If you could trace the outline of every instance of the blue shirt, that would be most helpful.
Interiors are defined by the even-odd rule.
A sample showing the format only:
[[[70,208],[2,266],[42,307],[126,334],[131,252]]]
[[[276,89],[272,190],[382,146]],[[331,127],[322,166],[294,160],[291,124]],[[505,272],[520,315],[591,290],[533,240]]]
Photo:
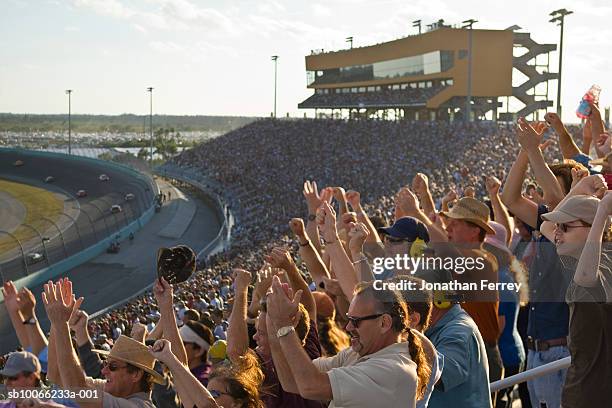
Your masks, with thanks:
[[[520,335],[517,329],[517,321],[519,309],[519,296],[516,291],[504,289],[499,291],[500,301],[498,314],[505,317],[505,325],[498,344],[504,367],[519,367],[525,360],[525,353]],[[510,273],[508,266],[504,266],[499,269],[499,283],[515,283],[513,278]]]
[[[470,316],[458,305],[453,305],[440,320],[426,331],[426,335],[444,358],[444,366],[440,380],[436,385],[428,404],[428,408],[484,408],[491,407],[487,356],[484,343],[476,325]]]
[[[571,277],[566,276],[554,244],[542,235],[536,242],[536,253],[529,272],[529,297],[530,301],[527,334],[537,340],[546,340],[567,337],[569,329],[569,309],[564,300]],[[543,221],[541,216],[549,211],[545,205],[539,205],[538,209],[537,230],[539,230]]]

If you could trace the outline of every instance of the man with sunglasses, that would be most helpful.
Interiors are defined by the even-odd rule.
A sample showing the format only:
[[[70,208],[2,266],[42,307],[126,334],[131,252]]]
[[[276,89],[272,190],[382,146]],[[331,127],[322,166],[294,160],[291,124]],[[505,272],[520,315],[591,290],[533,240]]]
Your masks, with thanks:
[[[423,350],[420,341],[414,339],[414,335],[409,333],[407,342],[401,341],[407,329],[408,313],[405,304],[398,293],[374,290],[371,283],[363,283],[357,287],[349,308],[347,330],[351,337],[351,345],[333,357],[322,357],[312,361],[302,348],[301,343],[292,324],[293,316],[297,311],[302,294],[299,290],[295,295],[284,287],[278,278],[274,277],[271,292],[268,296],[267,305],[268,315],[277,337],[287,364],[301,396],[313,400],[331,400],[329,407],[415,407],[416,400],[420,399],[428,381],[430,369],[424,358]]]

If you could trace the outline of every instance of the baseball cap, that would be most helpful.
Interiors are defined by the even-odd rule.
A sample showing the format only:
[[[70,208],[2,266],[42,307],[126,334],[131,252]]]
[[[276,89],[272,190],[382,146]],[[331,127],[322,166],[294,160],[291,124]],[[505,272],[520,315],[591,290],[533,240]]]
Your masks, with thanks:
[[[7,377],[13,377],[23,372],[41,373],[41,366],[37,357],[32,353],[24,351],[14,352],[10,353],[8,358],[4,367],[0,372],[0,375]]]
[[[416,241],[418,238],[428,243],[429,239],[429,235],[425,224],[413,217],[403,217],[395,221],[395,222],[392,226],[376,229],[380,233],[390,235],[391,237],[405,239],[409,241]]]
[[[568,198],[566,201],[559,205],[551,212],[541,215],[545,220],[559,224],[573,221],[580,220],[592,225],[594,220],[595,216],[600,200],[593,196],[581,195],[577,195]]]

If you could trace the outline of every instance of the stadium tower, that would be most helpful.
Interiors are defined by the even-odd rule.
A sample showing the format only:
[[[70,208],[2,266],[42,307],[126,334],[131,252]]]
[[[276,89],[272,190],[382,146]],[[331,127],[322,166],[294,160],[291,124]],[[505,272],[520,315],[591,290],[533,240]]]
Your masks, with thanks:
[[[314,94],[297,105],[301,109],[315,109],[315,116],[334,116],[357,118],[390,118],[414,120],[464,120],[469,100],[470,120],[490,120],[513,121],[519,116],[538,120],[546,107],[554,105],[548,94],[548,82],[557,78],[557,74],[549,72],[549,52],[556,50],[556,44],[539,44],[532,40],[529,33],[514,32],[521,27],[513,26],[505,30],[484,30],[452,27],[439,22],[428,26],[430,31],[384,43],[332,52],[317,50],[305,57],[308,88],[314,89]],[[471,64],[471,82],[468,73]]]

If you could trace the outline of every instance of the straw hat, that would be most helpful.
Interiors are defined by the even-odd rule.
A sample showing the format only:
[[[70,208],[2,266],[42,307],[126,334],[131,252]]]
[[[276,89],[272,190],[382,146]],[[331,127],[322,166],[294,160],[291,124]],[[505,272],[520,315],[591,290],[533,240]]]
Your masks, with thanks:
[[[113,359],[127,363],[143,370],[153,376],[153,381],[159,384],[164,384],[164,379],[159,373],[154,370],[155,359],[148,350],[147,346],[142,343],[127,336],[121,335],[115,343],[110,352],[102,350],[93,350],[99,354],[104,355]]]
[[[462,220],[470,222],[478,226],[487,232],[487,234],[495,234],[495,230],[488,225],[490,211],[488,206],[479,200],[469,197],[463,197],[454,205],[450,211],[446,212],[442,212],[442,214],[450,218]]]

